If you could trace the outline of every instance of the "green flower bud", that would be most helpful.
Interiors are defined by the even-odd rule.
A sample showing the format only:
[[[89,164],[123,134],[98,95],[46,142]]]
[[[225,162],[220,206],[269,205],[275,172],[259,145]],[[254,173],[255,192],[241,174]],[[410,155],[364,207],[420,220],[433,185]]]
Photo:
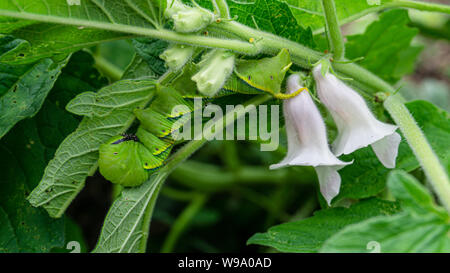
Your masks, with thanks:
[[[198,90],[203,94],[211,97],[215,95],[221,89],[232,72],[234,68],[235,58],[233,54],[224,50],[213,50],[204,56],[203,60],[199,64],[201,67],[200,71],[195,74],[191,79],[196,82]]]
[[[170,18],[173,20],[176,31],[185,33],[190,32],[195,32],[200,30],[204,28],[210,24],[214,19],[214,14],[208,10],[200,7],[192,7],[185,5],[178,0],[169,1],[168,2],[168,7],[165,12],[166,18]]]
[[[167,68],[168,66],[171,70],[176,71],[183,67],[191,57],[194,51],[194,47],[189,46],[185,45],[172,45],[161,54],[160,57],[162,59],[166,62]]]

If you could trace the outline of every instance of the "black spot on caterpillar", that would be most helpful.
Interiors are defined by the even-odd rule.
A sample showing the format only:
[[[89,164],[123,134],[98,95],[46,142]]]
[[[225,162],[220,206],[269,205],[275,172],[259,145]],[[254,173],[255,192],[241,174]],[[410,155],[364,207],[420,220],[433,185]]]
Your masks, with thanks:
[[[112,143],[113,144],[118,144],[125,141],[134,141],[138,142],[139,140],[137,136],[130,134],[123,134],[121,139],[118,140]]]

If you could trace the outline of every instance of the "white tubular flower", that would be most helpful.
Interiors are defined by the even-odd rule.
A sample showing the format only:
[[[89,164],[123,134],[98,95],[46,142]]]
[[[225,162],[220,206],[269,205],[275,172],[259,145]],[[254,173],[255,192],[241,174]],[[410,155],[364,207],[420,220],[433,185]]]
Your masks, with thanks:
[[[163,52],[160,56],[160,58],[164,60],[166,64],[171,70],[176,71],[183,67],[189,60],[192,56],[194,52],[194,47],[185,45],[172,45]]]
[[[314,68],[313,73],[317,86],[318,94],[321,101],[327,108],[330,112],[338,128],[338,136],[332,145],[334,153],[338,156],[345,154],[349,154],[360,148],[370,145],[378,158],[383,165],[388,168],[394,168],[396,159],[398,152],[398,147],[401,139],[400,135],[396,132],[397,126],[385,123],[377,120],[368,107],[364,99],[354,90],[346,85],[332,74],[327,71],[324,77],[321,72],[322,65],[320,64]]]
[[[235,58],[233,53],[218,49],[210,52],[205,55],[202,60],[199,64],[201,67],[200,71],[193,75],[191,79],[196,82],[198,90],[203,94],[210,97],[214,96],[223,86],[228,78],[232,72],[234,68]]]
[[[165,14],[166,18],[170,18],[173,20],[175,29],[176,31],[185,33],[198,31],[204,28],[209,25],[213,21],[215,17],[213,13],[206,9],[202,8],[199,6],[195,7],[191,7],[184,4],[178,0],[167,0],[167,9],[165,10]]]
[[[314,103],[308,91],[304,91],[295,97],[284,101],[283,108],[287,133],[288,148],[288,152],[285,158],[279,163],[270,166],[270,169],[275,169],[287,166],[293,166],[297,165],[306,166],[314,166],[317,173],[321,192],[329,205],[334,197],[339,193],[341,178],[337,171],[352,162],[344,162],[339,160],[329,149],[325,124],[321,115],[318,109]],[[299,85],[300,76],[295,74],[289,77],[287,81],[287,93],[291,94],[303,87]]]

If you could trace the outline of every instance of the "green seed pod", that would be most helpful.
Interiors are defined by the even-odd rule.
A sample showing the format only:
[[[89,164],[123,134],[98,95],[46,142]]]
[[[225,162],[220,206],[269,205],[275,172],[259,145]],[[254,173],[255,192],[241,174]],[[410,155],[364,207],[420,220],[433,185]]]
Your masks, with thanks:
[[[177,118],[181,116],[189,113],[193,111],[194,109],[193,103],[184,99],[175,89],[167,87],[163,87],[156,92],[156,97],[151,104],[151,108],[160,113],[170,118]]]
[[[100,145],[99,152],[99,161],[98,161],[100,173],[108,180],[115,184],[119,184],[125,187],[130,187],[139,186],[148,179],[149,173],[143,167],[140,156],[139,151],[140,150],[145,147],[134,139],[127,136],[117,136],[112,138],[104,144]]]
[[[159,57],[165,61],[166,66],[170,69],[174,71],[176,71],[180,69],[189,61],[193,54],[195,49],[194,47],[185,45],[172,45],[163,52]]]
[[[234,68],[235,58],[233,53],[218,49],[210,52],[204,56],[202,60],[199,64],[201,68],[191,79],[196,82],[197,86],[199,92],[207,96],[212,97],[217,94],[224,85]]]
[[[154,155],[157,156],[161,154],[167,150],[173,145],[173,141],[170,139],[166,139],[168,138],[161,139],[159,138],[147,131],[141,126],[137,129],[136,135],[141,143]]]
[[[163,115],[157,112],[150,108],[142,110],[143,109],[135,109],[134,112],[136,116],[141,123],[141,127],[142,127],[149,132],[160,138],[163,138],[169,135],[173,131],[177,129],[172,127],[174,122],[169,120]]]
[[[213,22],[215,17],[213,13],[206,9],[199,7],[201,6],[192,7],[185,5],[178,0],[169,1],[168,7],[165,11],[166,18],[170,18],[173,20],[176,31],[185,33],[198,31],[204,28]]]

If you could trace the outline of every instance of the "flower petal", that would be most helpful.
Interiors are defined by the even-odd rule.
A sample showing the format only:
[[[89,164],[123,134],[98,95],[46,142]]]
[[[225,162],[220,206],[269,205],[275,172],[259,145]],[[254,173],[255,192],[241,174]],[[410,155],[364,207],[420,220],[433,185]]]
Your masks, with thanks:
[[[332,115],[335,122],[338,128],[339,133],[336,139],[332,145],[333,151],[337,156],[351,153],[356,150],[369,145],[385,137],[394,133],[397,128],[397,126],[381,122],[372,113],[361,95],[330,73],[323,76],[321,72],[321,64],[314,68],[313,73],[317,84],[319,97],[325,105]]]
[[[339,160],[329,149],[325,124],[321,115],[317,107],[314,103],[308,91],[304,91],[297,96],[283,102],[283,110],[286,123],[287,136],[288,140],[288,151],[287,155],[280,163],[270,166],[271,169],[279,168],[284,166],[295,165],[309,166],[338,165],[345,165],[350,164]],[[292,93],[303,87],[299,83],[300,77],[294,74],[289,77],[287,83],[288,93]]]
[[[387,168],[395,168],[396,158],[398,154],[398,148],[401,140],[401,136],[395,132],[394,133],[385,137],[378,141],[371,144],[371,146],[377,157],[382,164]]]
[[[320,188],[320,192],[327,202],[329,206],[333,198],[338,195],[340,188],[341,182],[341,178],[335,167],[331,166],[319,166],[315,168],[318,177]]]

